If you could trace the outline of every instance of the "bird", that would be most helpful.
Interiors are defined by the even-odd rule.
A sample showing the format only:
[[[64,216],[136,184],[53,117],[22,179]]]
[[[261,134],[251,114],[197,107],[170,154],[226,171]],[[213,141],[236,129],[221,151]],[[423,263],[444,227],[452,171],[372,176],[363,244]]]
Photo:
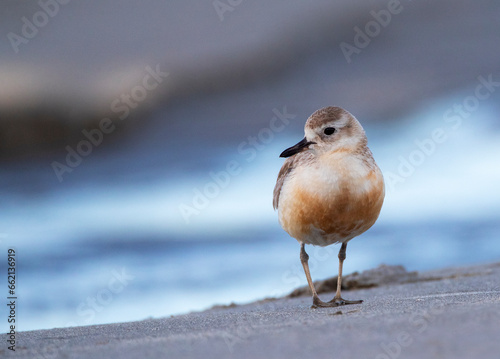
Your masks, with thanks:
[[[385,187],[383,175],[368,147],[368,141],[364,130],[359,122],[352,114],[340,107],[328,106],[315,111],[306,121],[304,131],[305,137],[295,145],[284,150],[279,156],[286,158],[279,172],[273,194],[273,208],[278,211],[279,223],[284,230],[300,243],[300,258],[313,299],[313,307],[334,307],[350,304],[361,304],[363,300],[344,300],[341,295],[342,270],[348,242],[368,230],[378,219],[385,198]],[[305,250],[305,244],[322,247],[338,243],[342,244],[338,254],[339,263],[337,289],[334,298],[328,302],[320,300],[313,284],[308,264],[309,257]]]

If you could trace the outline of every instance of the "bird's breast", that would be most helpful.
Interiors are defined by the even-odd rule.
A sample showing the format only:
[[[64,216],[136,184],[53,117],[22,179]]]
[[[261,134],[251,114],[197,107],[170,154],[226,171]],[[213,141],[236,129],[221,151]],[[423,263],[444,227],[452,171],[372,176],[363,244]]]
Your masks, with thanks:
[[[364,232],[374,224],[380,212],[384,197],[384,183],[382,174],[375,164],[369,165],[362,161],[353,160],[323,163],[319,162],[308,166],[298,167],[284,183],[280,197],[279,212],[279,219],[282,226],[291,236],[302,242],[323,246],[338,242],[345,242]]]

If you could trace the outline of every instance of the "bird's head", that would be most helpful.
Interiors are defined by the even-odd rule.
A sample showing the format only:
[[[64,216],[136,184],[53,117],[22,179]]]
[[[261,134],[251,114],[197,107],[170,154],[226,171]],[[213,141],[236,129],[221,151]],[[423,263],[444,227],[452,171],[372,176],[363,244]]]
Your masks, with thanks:
[[[366,145],[367,141],[365,133],[361,125],[355,117],[347,111],[339,107],[325,107],[314,112],[307,120],[305,126],[305,138],[298,143],[282,152],[280,157],[289,157],[305,150],[311,150],[318,154],[329,152],[344,151],[353,151],[360,146]]]

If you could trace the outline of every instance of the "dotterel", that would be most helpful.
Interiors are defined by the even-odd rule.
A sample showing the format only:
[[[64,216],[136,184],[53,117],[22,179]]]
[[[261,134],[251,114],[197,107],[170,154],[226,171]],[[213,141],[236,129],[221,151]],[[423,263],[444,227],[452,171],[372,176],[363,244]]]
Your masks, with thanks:
[[[359,304],[362,300],[350,301],[342,299],[341,292],[342,269],[348,241],[368,230],[377,221],[384,199],[385,193],[383,176],[367,145],[367,138],[361,125],[353,115],[339,107],[325,107],[315,112],[306,120],[304,139],[281,153],[280,157],[287,157],[280,171],[274,190],[273,207],[278,210],[279,221],[283,229],[301,243],[300,257],[313,298],[313,306],[330,307],[347,304]],[[339,254],[339,269],[336,295],[330,302],[324,302],[319,299],[311,278],[308,263],[309,257],[305,251],[305,244],[325,246],[341,242]]]

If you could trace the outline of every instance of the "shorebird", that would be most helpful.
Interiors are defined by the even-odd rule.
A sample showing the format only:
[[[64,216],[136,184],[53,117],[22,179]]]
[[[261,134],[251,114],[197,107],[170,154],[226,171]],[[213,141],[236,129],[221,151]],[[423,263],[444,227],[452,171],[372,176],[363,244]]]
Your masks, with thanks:
[[[347,111],[339,107],[325,107],[313,113],[305,122],[305,138],[295,145],[283,151],[279,156],[286,158],[278,176],[273,195],[273,207],[278,210],[279,222],[283,229],[300,243],[300,258],[313,299],[313,307],[332,307],[348,304],[360,304],[363,300],[344,300],[341,296],[341,287],[343,263],[346,257],[347,242],[368,230],[377,221],[384,199],[385,193],[383,176],[368,147],[365,132],[358,120]],[[323,302],[319,298],[311,278],[308,263],[309,257],[305,250],[305,244],[320,246],[326,246],[341,242],[339,254],[339,268],[336,295],[330,302]]]

